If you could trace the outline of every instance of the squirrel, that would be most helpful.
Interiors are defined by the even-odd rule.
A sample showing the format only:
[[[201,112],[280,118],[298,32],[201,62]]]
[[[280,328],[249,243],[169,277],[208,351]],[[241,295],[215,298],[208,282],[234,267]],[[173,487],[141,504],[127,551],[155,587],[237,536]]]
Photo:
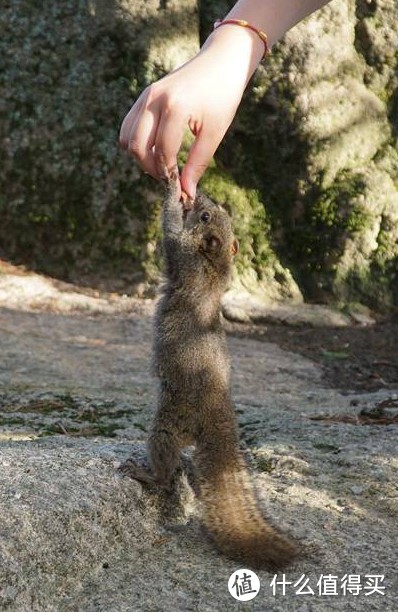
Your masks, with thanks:
[[[177,176],[172,174],[168,180],[167,194],[163,209],[163,254],[166,280],[156,313],[153,358],[154,373],[160,380],[158,408],[147,445],[149,469],[137,465],[132,476],[142,482],[156,484],[169,490],[176,470],[181,467],[181,452],[186,446],[195,445],[194,466],[198,476],[199,495],[203,522],[221,552],[236,560],[249,563],[252,567],[282,568],[298,554],[298,547],[269,524],[261,513],[244,459],[240,450],[238,428],[230,393],[230,362],[225,333],[221,321],[221,299],[230,282],[234,256],[238,251],[238,242],[233,233],[230,218],[225,210],[202,194],[196,196],[192,209],[184,210],[177,194]]]

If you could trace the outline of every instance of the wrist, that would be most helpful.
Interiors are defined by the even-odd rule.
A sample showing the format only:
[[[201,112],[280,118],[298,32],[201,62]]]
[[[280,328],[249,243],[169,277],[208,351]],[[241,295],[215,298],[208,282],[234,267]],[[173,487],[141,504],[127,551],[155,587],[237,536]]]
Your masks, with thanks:
[[[268,44],[268,38],[266,34],[261,30],[257,28],[251,24],[246,20],[240,19],[226,19],[222,20],[217,20],[214,25],[214,29],[227,25],[234,25],[238,27],[242,27],[246,28],[257,35],[262,42],[264,46],[263,60],[270,51]]]
[[[225,24],[212,32],[205,42],[201,50],[201,54],[211,54],[216,60],[220,67],[220,71],[227,64],[233,72],[237,80],[241,79],[245,86],[260,63],[264,55],[264,44],[258,34],[248,28],[233,24]]]

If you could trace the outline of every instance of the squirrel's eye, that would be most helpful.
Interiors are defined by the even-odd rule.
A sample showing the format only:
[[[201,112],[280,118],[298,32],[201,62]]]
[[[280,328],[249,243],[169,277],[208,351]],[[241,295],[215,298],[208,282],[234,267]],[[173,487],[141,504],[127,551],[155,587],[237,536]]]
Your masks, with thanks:
[[[200,219],[202,222],[207,223],[209,221],[210,217],[210,213],[206,211],[202,213],[201,212]]]

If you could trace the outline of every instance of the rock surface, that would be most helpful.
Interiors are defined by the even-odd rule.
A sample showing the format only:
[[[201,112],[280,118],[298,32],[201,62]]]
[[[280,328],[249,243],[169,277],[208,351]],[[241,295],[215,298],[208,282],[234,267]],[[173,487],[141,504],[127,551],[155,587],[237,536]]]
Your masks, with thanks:
[[[398,7],[395,0],[333,0],[327,7],[291,31],[258,71],[214,166],[204,176],[203,188],[218,201],[226,202],[234,213],[242,253],[238,263],[239,281],[248,291],[260,290],[270,302],[303,300],[362,302],[376,308],[390,308],[398,303],[396,276],[398,259],[397,48]],[[145,293],[158,278],[160,253],[157,246],[161,193],[117,148],[118,129],[126,110],[146,85],[192,56],[199,47],[199,38],[207,37],[215,19],[225,14],[231,2],[183,0],[162,1],[102,0],[33,3],[27,0],[6,3],[0,15],[0,239],[4,255],[67,279],[112,279],[113,288]]]
[[[94,306],[95,298],[91,295],[83,312],[80,305],[67,312],[62,303],[71,291],[59,290],[51,305],[15,301],[12,308],[0,307],[0,344],[3,352],[0,368],[0,460],[2,477],[0,481],[0,608],[14,612],[71,611],[145,612],[174,610],[207,612],[236,606],[227,589],[228,578],[240,565],[220,556],[202,534],[194,507],[190,520],[173,520],[164,521],[161,497],[118,473],[116,468],[135,449],[143,448],[156,400],[156,385],[148,374],[153,304],[131,300],[127,311],[114,300],[114,313]],[[356,416],[360,406],[370,405],[398,392],[391,388],[372,393],[343,393],[324,385],[318,365],[270,343],[230,336],[233,394],[242,433],[252,459],[253,477],[263,504],[273,521],[308,545],[308,556],[285,571],[286,580],[296,582],[305,573],[315,595],[296,595],[293,583],[273,594],[271,572],[258,572],[262,587],[250,610],[380,610],[394,612],[398,607],[397,554],[398,541],[397,518],[398,513],[396,426],[360,425],[309,418],[328,414]],[[385,594],[342,594],[340,586],[345,575],[361,575],[362,587],[369,587],[371,575],[384,575]],[[330,574],[336,576],[339,596],[319,595],[317,581]]]
[[[258,71],[234,125],[219,153],[222,163],[241,184],[258,187],[270,216],[274,249],[294,276],[305,297],[324,302],[332,297],[385,308],[397,302],[398,220],[397,86],[398,76],[398,4],[392,0],[334,0],[322,10],[289,32]],[[225,7],[225,2],[205,2],[211,16]]]

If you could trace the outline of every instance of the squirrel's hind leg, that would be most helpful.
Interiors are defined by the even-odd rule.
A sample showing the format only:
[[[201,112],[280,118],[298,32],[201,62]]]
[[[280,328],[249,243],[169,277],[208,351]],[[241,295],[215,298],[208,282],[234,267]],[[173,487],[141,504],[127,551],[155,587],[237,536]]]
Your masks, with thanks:
[[[180,447],[174,435],[166,429],[155,429],[151,434],[148,443],[148,458],[151,471],[156,482],[165,489],[170,489],[174,474],[177,468],[181,466],[181,452]]]
[[[151,435],[148,442],[148,458],[147,460],[133,456],[129,457],[119,468],[119,471],[138,481],[146,484],[159,486],[166,490],[172,490],[173,478],[178,468],[181,468],[181,455],[180,450],[174,439],[174,436],[165,430],[154,430]]]

